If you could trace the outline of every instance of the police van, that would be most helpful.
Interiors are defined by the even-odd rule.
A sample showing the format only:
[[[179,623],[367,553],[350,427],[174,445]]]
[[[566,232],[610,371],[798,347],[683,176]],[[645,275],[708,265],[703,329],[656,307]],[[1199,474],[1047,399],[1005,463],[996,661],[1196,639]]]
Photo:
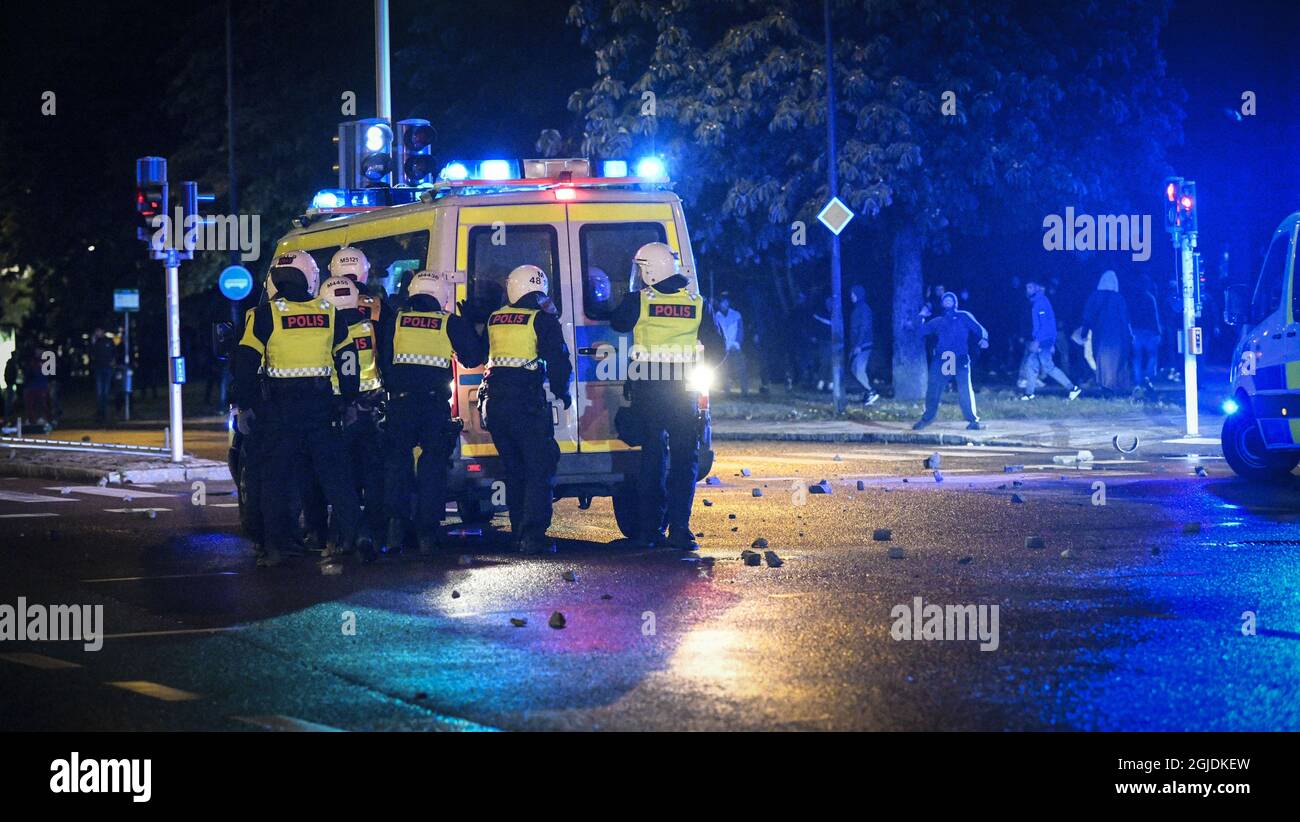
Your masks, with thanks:
[[[415,201],[392,206],[380,203],[404,192],[394,189],[320,191],[293,230],[278,241],[275,255],[299,249],[311,254],[323,272],[335,251],[346,244],[363,250],[371,264],[370,283],[381,282],[393,301],[401,302],[404,285],[415,271],[455,272],[455,300],[494,310],[505,302],[506,277],[517,265],[537,264],[545,273],[575,368],[571,409],[552,401],[555,436],[561,452],[556,481],[556,498],[575,497],[585,509],[596,496],[610,496],[620,530],[629,537],[637,535],[637,501],[632,489],[640,453],[619,438],[614,419],[625,403],[624,386],[631,340],[609,328],[609,317],[626,294],[637,287],[633,257],[638,248],[649,242],[664,242],[678,252],[684,273],[698,291],[698,280],[680,199],[672,192],[657,157],[630,176],[625,161],[605,161],[597,176],[586,159],[504,160],[446,164],[433,186],[406,193]],[[491,519],[493,482],[500,477],[497,452],[477,413],[477,393],[483,379],[482,368],[468,369],[455,365],[450,414],[464,421],[447,487],[464,523]],[[698,479],[708,475],[713,462],[706,369],[699,369],[701,448]],[[243,450],[236,436],[230,446],[231,469],[244,499]]]
[[[1230,396],[1222,405],[1226,416],[1221,435],[1223,453],[1226,461],[1238,475],[1251,480],[1278,480],[1287,477],[1300,461],[1300,285],[1297,281],[1296,250],[1300,216],[1298,211],[1284,220],[1273,235],[1252,297],[1242,285],[1229,288],[1225,302],[1225,322],[1243,327],[1234,354]]]

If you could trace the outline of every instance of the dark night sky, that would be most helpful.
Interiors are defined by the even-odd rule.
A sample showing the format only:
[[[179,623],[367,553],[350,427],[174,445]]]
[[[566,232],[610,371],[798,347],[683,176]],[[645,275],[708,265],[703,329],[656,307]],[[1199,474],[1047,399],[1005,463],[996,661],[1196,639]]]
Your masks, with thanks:
[[[7,99],[4,128],[60,131],[59,145],[75,133],[80,148],[74,160],[52,151],[35,160],[50,171],[50,185],[74,185],[78,166],[121,169],[121,176],[89,175],[84,201],[127,210],[133,157],[167,151],[185,124],[158,118],[159,100],[175,92],[160,53],[222,47],[221,7],[196,12],[137,2],[70,3],[53,1],[9,4],[2,53]],[[1213,253],[1230,240],[1243,267],[1284,213],[1300,207],[1300,167],[1293,153],[1300,137],[1300,15],[1295,2],[1184,0],[1176,5],[1163,41],[1170,70],[1188,88],[1186,142],[1169,159],[1179,173],[1199,179],[1204,249]],[[409,111],[401,77],[395,79],[394,113],[428,116],[439,124],[447,153],[502,151],[527,155],[541,127],[569,125],[565,102],[573,88],[590,80],[592,59],[564,20],[569,0],[535,0],[476,4],[444,3],[447,23],[430,32],[412,33],[409,21],[441,5],[393,0],[394,49],[399,50],[416,38],[451,37],[448,59],[471,61],[480,82],[451,91],[440,111]],[[300,72],[323,71],[327,60],[359,93],[362,116],[373,107],[371,3],[315,2],[310,27],[295,16],[277,17],[273,7],[261,22]],[[329,185],[331,113],[324,110],[320,125],[321,186]],[[1222,109],[1239,107],[1242,90],[1257,92],[1259,115],[1236,122],[1225,116]],[[40,92],[48,88],[59,92],[59,117],[39,117]],[[294,91],[291,75],[282,81],[285,94]]]

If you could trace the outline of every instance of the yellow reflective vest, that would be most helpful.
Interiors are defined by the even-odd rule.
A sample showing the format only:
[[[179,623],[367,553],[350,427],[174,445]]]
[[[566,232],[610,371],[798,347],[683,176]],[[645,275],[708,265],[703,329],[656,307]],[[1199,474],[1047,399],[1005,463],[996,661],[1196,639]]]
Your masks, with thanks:
[[[273,379],[284,379],[310,377],[331,378],[334,373],[334,333],[335,311],[333,304],[325,300],[317,299],[301,302],[292,302],[282,299],[274,299],[270,304],[273,322],[271,333],[265,344],[264,357],[264,374]]]
[[[693,296],[683,289],[670,294],[661,293],[651,288],[641,290],[640,316],[633,330],[633,347],[631,353],[633,359],[651,362],[696,362],[700,349],[698,333],[703,314],[703,299],[698,296]]]
[[[393,343],[393,365],[404,364],[449,368],[452,364],[453,348],[448,332],[448,313],[439,311],[404,311],[396,313]]]
[[[540,311],[536,309],[518,308],[507,306],[491,313],[487,324],[489,345],[487,367],[511,367],[536,370],[539,365],[535,320]]]
[[[358,390],[363,393],[378,390],[383,387],[377,361],[376,338],[373,324],[365,320],[352,323],[348,328],[350,341],[355,343],[358,354],[360,386]]]

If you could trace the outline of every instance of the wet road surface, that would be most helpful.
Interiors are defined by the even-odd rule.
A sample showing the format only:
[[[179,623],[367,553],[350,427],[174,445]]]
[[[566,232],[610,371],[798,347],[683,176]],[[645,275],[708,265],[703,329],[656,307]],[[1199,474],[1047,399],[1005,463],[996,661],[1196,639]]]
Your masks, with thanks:
[[[105,638],[98,652],[74,642],[0,642],[0,729],[454,730],[473,729],[1127,729],[1300,729],[1299,485],[1256,488],[1235,479],[1210,444],[1151,443],[1126,458],[1098,452],[1086,469],[1057,463],[1076,454],[1070,449],[942,448],[939,480],[921,463],[934,450],[920,447],[773,443],[720,444],[714,485],[699,484],[693,523],[703,547],[698,555],[634,549],[620,540],[607,498],[581,512],[573,499],[556,503],[557,554],[538,557],[511,555],[495,534],[450,536],[448,551],[430,562],[400,555],[325,577],[310,554],[279,569],[256,569],[228,485],[211,484],[199,506],[189,486],[104,488],[0,478],[0,604],[102,604]],[[998,607],[994,639],[901,639],[897,607],[913,608],[921,605]],[[746,566],[740,552],[763,537],[783,564]],[[547,626],[556,610],[566,617],[563,630]],[[825,478],[830,494],[805,490]]]

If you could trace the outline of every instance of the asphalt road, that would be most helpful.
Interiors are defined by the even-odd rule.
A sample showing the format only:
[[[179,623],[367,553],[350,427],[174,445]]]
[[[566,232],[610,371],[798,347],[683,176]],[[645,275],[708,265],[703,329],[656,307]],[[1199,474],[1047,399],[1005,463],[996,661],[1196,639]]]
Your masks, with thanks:
[[[618,539],[608,499],[580,512],[572,499],[557,504],[558,553],[533,559],[509,554],[492,534],[454,536],[451,550],[429,563],[401,556],[324,577],[310,554],[281,569],[255,569],[227,486],[211,485],[201,506],[187,487],[67,488],[51,481],[0,479],[0,604],[103,604],[104,647],[88,652],[79,642],[0,642],[0,729],[252,729],[431,730],[488,729],[1127,729],[1300,729],[1300,601],[1296,530],[1300,485],[1260,489],[1233,479],[1213,446],[1153,443],[1127,458],[1099,452],[1088,471],[1053,463],[1068,450],[943,448],[940,482],[920,463],[931,449],[902,446],[722,443],[713,486],[700,484],[693,521],[703,547],[698,556],[633,550]],[[979,639],[899,640],[896,607],[916,603],[998,607],[997,649],[981,650]],[[746,566],[739,554],[761,536],[785,564]],[[802,493],[797,484],[824,480],[831,494]],[[1242,635],[1243,611],[1256,613],[1255,635]],[[556,610],[566,616],[563,630],[547,626]],[[877,528],[891,529],[891,541],[872,540]]]

